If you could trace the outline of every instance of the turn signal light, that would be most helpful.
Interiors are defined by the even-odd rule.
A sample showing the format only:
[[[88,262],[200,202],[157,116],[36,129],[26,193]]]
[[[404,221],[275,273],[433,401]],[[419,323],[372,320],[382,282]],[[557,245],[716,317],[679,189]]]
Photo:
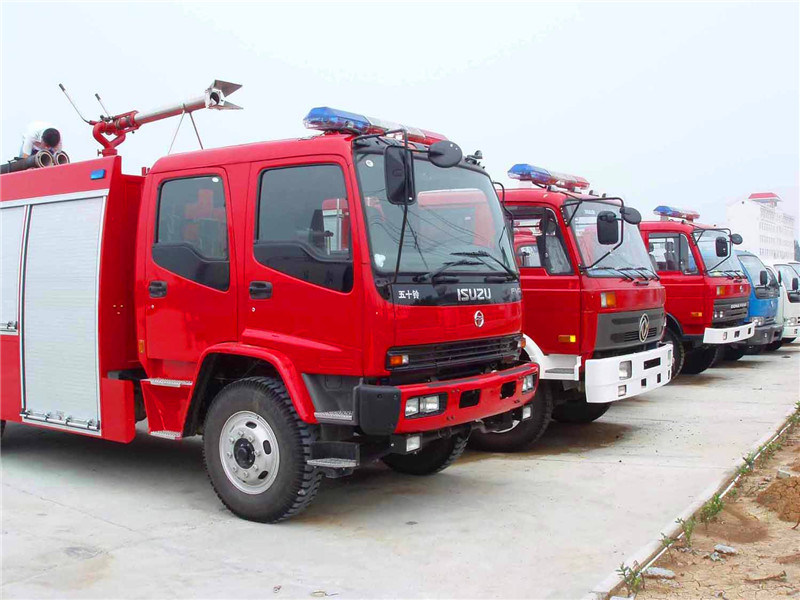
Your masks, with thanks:
[[[409,363],[409,359],[408,355],[390,355],[388,358],[388,363],[390,367],[397,367],[406,365]]]
[[[725,286],[719,285],[717,286],[716,287],[716,293],[718,296],[722,296],[725,295]]]
[[[696,318],[702,318],[704,313],[695,311],[696,312],[690,312],[690,316]]]
[[[617,305],[615,292],[601,292],[601,307],[605,308],[614,307]]]
[[[576,341],[576,335],[559,335],[557,340],[561,343],[575,343]]]

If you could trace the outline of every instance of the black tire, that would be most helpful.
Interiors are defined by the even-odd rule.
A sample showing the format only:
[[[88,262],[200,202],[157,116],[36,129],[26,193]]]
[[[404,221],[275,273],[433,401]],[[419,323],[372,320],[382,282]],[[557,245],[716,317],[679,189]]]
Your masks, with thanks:
[[[723,356],[725,360],[731,361],[735,361],[741,359],[745,354],[746,350],[745,346],[729,346],[725,346]]]
[[[553,419],[561,423],[579,424],[583,424],[592,422],[603,416],[610,407],[612,403],[589,403],[583,398],[578,400],[568,401],[555,407],[553,411]]]
[[[6,421],[4,420],[0,420],[0,439],[2,439],[4,432],[6,424]]]
[[[678,334],[669,328],[665,328],[663,342],[672,345],[673,351],[672,355],[673,357],[671,375],[671,379],[674,379],[682,370],[684,365],[686,353],[684,346]]]
[[[204,460],[207,473],[218,496],[225,506],[239,517],[257,522],[273,523],[299,514],[311,501],[319,489],[322,473],[307,464],[312,443],[316,438],[316,429],[300,420],[284,385],[279,379],[268,377],[252,377],[229,384],[214,399],[206,416],[204,430]],[[220,439],[223,429],[235,416],[251,412],[268,425],[278,449],[278,461],[271,484],[264,490],[254,494],[241,491],[229,476],[223,463]],[[273,452],[270,445],[262,445],[265,458]],[[253,473],[254,478],[247,483],[255,483],[263,474]],[[256,423],[247,423],[246,427],[264,427]]]
[[[682,372],[688,374],[698,374],[704,371],[713,365],[718,359],[719,349],[717,345],[705,345],[694,349],[686,354],[685,360]]]
[[[782,340],[782,344],[784,345],[793,343],[796,339],[797,338],[783,338]]]
[[[783,341],[781,338],[770,343],[765,346],[764,350],[768,352],[773,352],[777,350],[783,345]]]
[[[469,447],[478,450],[493,452],[514,452],[526,450],[540,438],[546,430],[551,420],[554,402],[552,393],[547,382],[540,381],[534,398],[530,404],[532,411],[531,417],[527,420],[518,422],[510,429],[502,432],[485,432],[474,431],[469,440]]]
[[[455,461],[463,452],[466,447],[469,436],[461,435],[455,435],[448,438],[442,438],[430,442],[418,451],[411,454],[389,454],[382,459],[385,464],[395,471],[406,474],[419,476],[430,475],[442,471]]]

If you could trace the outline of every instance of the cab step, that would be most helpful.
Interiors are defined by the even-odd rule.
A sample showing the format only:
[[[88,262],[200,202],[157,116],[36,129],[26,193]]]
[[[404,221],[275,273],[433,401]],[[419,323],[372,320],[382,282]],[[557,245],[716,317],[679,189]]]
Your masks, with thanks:
[[[320,469],[326,477],[336,478],[351,474],[361,461],[359,444],[351,442],[335,441],[316,441],[311,444],[310,451],[310,456],[307,461],[308,465]]]
[[[353,469],[357,467],[358,463],[356,460],[339,458],[320,458],[318,459],[309,459],[307,462],[308,465],[321,468],[338,469]]]
[[[559,374],[570,375],[574,373],[574,368],[568,367],[570,368],[564,367],[558,367],[556,368],[552,368],[545,371],[546,374],[554,374],[552,375]]]
[[[352,411],[340,410],[342,411],[330,411],[316,412],[314,413],[315,417],[319,423],[346,425],[355,425],[354,415]]]
[[[173,440],[178,440],[182,439],[182,432],[178,431],[160,430],[149,432],[149,435],[156,437]]]

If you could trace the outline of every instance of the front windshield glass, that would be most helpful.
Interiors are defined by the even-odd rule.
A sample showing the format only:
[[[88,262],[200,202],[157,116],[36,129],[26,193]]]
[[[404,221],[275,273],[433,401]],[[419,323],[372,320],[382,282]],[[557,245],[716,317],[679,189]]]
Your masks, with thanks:
[[[652,263],[646,250],[638,226],[623,221],[620,215],[620,205],[613,202],[585,201],[573,207],[567,206],[567,218],[572,215],[570,226],[572,230],[584,264],[588,275],[600,277],[620,277],[620,271],[632,277],[643,276],[655,276]],[[620,238],[621,244],[615,248],[616,245],[603,245],[599,243],[597,235],[597,215],[604,211],[613,212],[617,219],[617,223],[621,223]]]
[[[414,156],[416,202],[408,207],[408,218],[404,234],[399,273],[412,275],[431,274],[444,268],[447,275],[456,276],[470,273],[483,275],[517,273],[508,231],[496,193],[488,175],[466,167],[439,168],[423,158]],[[402,228],[404,207],[389,203],[386,198],[383,154],[359,153],[356,157],[373,262],[376,272],[391,274],[395,271]]]
[[[716,249],[716,239],[721,236],[729,240],[729,233],[724,230],[705,229],[707,230],[697,231],[694,236],[703,259],[707,275],[714,277],[735,276],[739,276],[744,275],[741,264],[733,252],[730,241],[728,241],[728,255],[725,257],[718,257]]]
[[[747,274],[753,286],[760,286],[760,272],[766,270],[766,268],[758,257],[751,255],[740,255],[738,257],[747,272]]]

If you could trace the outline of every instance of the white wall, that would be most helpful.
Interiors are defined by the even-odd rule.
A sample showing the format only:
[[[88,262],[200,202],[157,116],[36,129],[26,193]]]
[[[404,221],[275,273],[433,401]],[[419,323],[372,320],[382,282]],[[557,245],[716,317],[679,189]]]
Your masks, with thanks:
[[[794,260],[793,242],[794,238],[794,217],[781,210],[780,204],[776,207],[746,199],[729,204],[726,209],[727,224],[733,232],[738,233],[743,237],[742,249],[748,250],[758,255],[766,261],[783,260]]]

